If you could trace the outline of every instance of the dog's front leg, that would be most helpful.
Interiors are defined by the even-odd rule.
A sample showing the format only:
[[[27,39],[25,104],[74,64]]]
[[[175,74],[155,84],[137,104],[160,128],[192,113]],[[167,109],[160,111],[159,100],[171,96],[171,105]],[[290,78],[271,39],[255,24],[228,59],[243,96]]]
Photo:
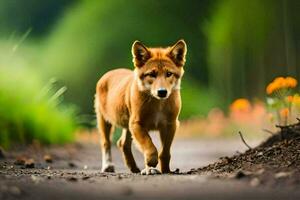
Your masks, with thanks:
[[[151,138],[148,133],[148,130],[143,127],[140,123],[136,122],[131,122],[130,125],[130,130],[132,134],[134,139],[140,148],[144,156],[145,165],[145,169],[143,170],[142,170],[141,174],[146,175],[150,175],[157,174],[161,173],[155,168],[157,166],[158,162],[158,154],[157,150],[152,141]]]
[[[161,125],[160,130],[160,136],[162,147],[161,151],[160,152],[159,157],[161,172],[164,173],[170,173],[170,169],[169,164],[170,166],[170,160],[171,156],[170,151],[171,146],[176,130],[178,122],[173,122],[175,123],[172,123]]]

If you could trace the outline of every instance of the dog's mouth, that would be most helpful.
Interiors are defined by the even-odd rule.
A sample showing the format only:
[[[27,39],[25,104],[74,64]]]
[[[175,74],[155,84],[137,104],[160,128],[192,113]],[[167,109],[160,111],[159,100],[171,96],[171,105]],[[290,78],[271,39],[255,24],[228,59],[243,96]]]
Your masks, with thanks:
[[[156,99],[161,100],[167,99],[169,97],[161,97],[155,96]]]

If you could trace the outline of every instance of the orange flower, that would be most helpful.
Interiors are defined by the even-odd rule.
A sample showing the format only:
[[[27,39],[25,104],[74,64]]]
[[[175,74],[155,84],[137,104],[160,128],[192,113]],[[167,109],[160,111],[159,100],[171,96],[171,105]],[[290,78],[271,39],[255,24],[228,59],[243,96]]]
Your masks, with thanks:
[[[289,109],[288,108],[284,108],[280,110],[280,116],[283,118],[287,118],[289,114]]]
[[[236,100],[231,104],[230,109],[230,110],[234,112],[235,111],[250,111],[251,107],[251,106],[250,102],[246,99],[244,98],[240,98]]]
[[[285,77],[287,78],[281,77],[277,77],[269,84],[268,85],[266,89],[266,93],[270,95],[271,94],[275,91],[278,90],[286,88],[295,88],[297,85],[297,80],[295,78],[291,77]]]
[[[291,77],[286,77],[285,82],[286,80],[287,87],[294,88],[297,86],[297,80],[295,78]]]
[[[274,81],[273,81],[279,90],[279,88],[282,88],[286,86],[285,82],[286,84],[285,78],[281,77],[277,77],[277,79],[276,77]]]
[[[268,95],[269,93],[269,95],[273,93],[276,89],[276,84],[275,86],[274,82],[272,82],[267,86],[266,91]]]

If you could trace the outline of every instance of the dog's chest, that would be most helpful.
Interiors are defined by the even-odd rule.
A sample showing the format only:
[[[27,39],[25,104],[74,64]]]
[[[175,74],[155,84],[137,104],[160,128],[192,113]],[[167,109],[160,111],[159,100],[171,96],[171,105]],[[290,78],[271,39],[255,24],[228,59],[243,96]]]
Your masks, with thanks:
[[[163,112],[161,111],[159,111],[155,113],[154,112],[153,121],[155,128],[157,128],[159,124],[163,122],[164,120],[165,122],[165,116]]]
[[[155,108],[153,108],[152,116],[151,118],[153,129],[157,129],[160,125],[165,123],[167,120],[167,116],[166,111],[167,113],[166,107],[162,105],[160,105]]]

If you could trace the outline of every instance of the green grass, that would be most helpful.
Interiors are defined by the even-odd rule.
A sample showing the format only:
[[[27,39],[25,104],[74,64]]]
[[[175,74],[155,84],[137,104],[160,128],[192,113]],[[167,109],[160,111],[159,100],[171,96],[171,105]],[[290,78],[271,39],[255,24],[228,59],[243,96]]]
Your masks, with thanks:
[[[76,127],[74,108],[61,105],[62,98],[62,94],[65,90],[65,87],[59,88],[55,87],[55,81],[51,80],[48,84],[42,84],[38,77],[34,75],[34,72],[18,68],[6,68],[0,65],[0,145],[8,149],[12,144],[19,143],[30,143],[34,140],[36,140],[43,144],[61,144],[73,141],[75,136],[73,134]]]
[[[216,92],[205,87],[199,87],[197,83],[190,78],[188,77],[184,77],[181,84],[182,110],[181,108],[180,119],[186,119],[192,117],[201,117],[206,116],[211,109],[217,106],[220,106],[222,101],[220,99],[216,93]]]

